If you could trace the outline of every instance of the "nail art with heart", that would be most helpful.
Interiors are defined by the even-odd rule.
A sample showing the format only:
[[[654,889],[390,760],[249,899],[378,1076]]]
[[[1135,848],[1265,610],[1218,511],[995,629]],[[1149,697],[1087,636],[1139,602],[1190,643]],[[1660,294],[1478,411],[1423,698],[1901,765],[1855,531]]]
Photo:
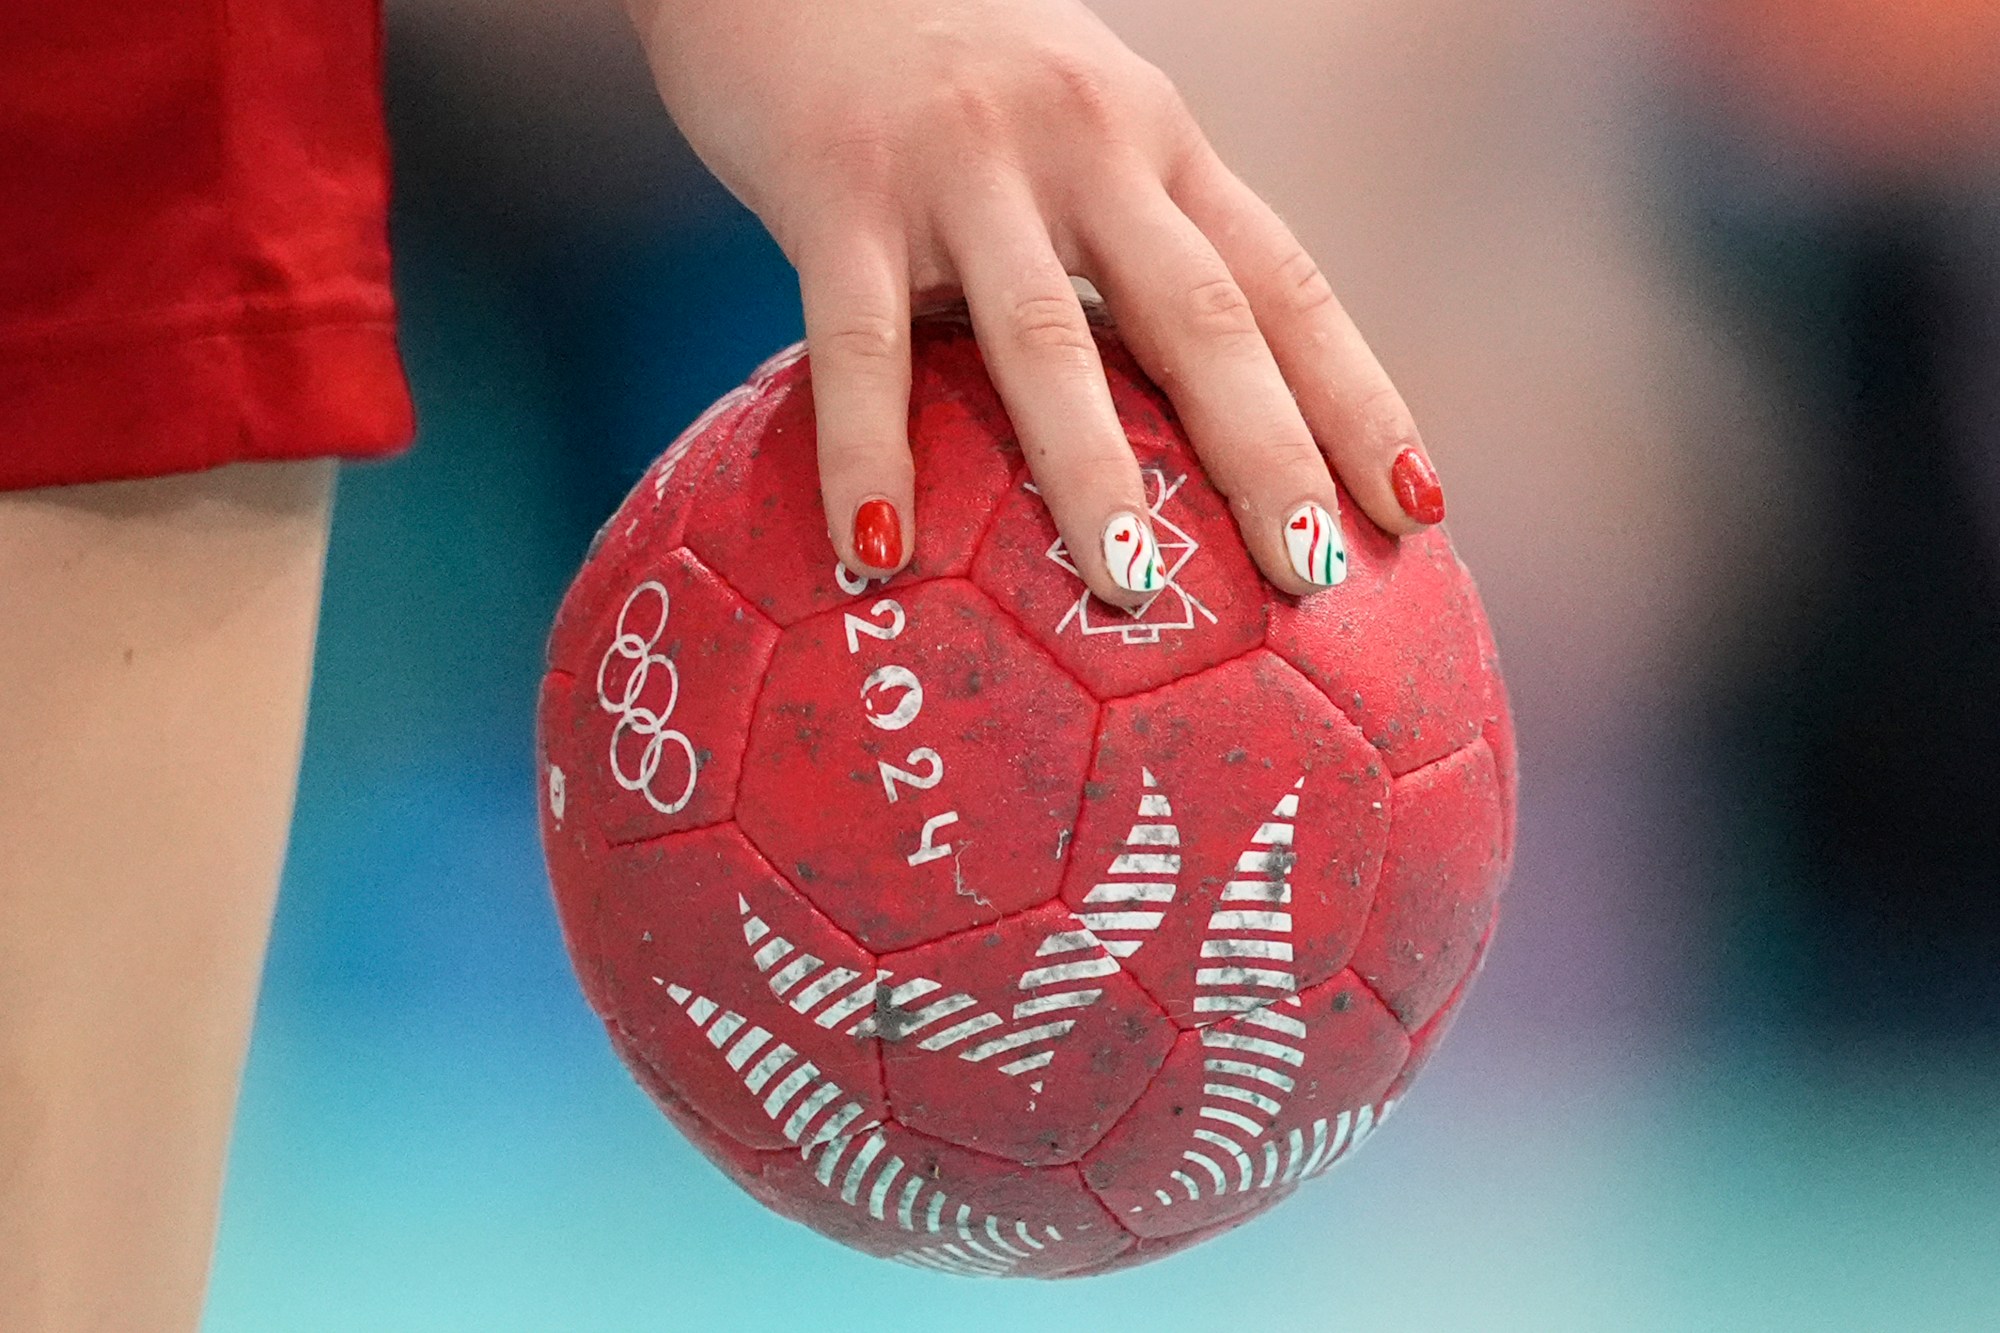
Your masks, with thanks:
[[[1321,587],[1329,587],[1341,583],[1347,575],[1347,557],[1339,523],[1325,508],[1313,501],[1306,501],[1293,510],[1285,525],[1284,532],[1287,551],[1292,567],[1301,579]]]
[[[1166,573],[1150,530],[1134,514],[1122,512],[1112,517],[1105,528],[1103,542],[1105,562],[1114,582],[1124,590],[1137,593],[1155,593],[1165,585]]]

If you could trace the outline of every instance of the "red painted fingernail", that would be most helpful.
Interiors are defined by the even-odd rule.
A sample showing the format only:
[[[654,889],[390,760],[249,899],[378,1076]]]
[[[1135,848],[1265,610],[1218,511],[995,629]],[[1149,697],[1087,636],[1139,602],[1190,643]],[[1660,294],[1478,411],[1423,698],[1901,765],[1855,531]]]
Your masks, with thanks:
[[[901,561],[903,548],[899,517],[895,508],[888,500],[878,498],[865,501],[858,507],[854,519],[854,545],[858,557],[872,568],[886,570],[895,568]]]
[[[1445,515],[1444,495],[1437,475],[1428,459],[1415,448],[1407,448],[1396,458],[1392,467],[1392,486],[1401,507],[1410,518],[1421,524],[1433,525],[1442,521]]]

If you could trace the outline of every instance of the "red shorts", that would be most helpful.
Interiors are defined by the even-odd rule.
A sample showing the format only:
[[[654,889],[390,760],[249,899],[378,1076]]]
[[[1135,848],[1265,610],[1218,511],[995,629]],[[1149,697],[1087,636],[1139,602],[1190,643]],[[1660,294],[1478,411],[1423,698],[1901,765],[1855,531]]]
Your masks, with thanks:
[[[377,0],[58,0],[0,4],[0,490],[197,471],[235,461],[392,454],[407,445],[413,421],[395,343],[386,232],[387,152],[380,105],[380,18]]]

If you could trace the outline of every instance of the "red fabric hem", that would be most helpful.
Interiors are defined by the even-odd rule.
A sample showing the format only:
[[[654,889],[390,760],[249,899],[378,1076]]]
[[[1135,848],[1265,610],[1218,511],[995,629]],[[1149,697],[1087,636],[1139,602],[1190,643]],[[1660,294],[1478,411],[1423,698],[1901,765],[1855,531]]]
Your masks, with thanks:
[[[321,457],[378,458],[404,451],[414,431],[413,415],[389,313],[376,318],[309,320],[288,327],[241,328],[169,340],[129,340],[91,347],[0,352],[0,491],[198,472],[235,462],[296,460]]]

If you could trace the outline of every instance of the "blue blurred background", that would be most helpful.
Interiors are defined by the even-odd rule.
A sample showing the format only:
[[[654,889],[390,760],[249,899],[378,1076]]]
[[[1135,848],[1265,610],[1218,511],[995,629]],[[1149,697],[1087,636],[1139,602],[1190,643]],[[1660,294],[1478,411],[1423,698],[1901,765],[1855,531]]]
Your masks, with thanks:
[[[230,1177],[208,1328],[214,1333],[571,1330],[1214,1330],[1246,1322],[1306,1330],[1991,1330],[2000,1327],[2000,364],[2000,177],[1992,144],[2000,32],[1991,0],[1414,1],[1402,4],[1106,0],[1106,19],[1176,77],[1229,159],[1294,221],[1412,401],[1451,491],[1453,536],[1481,579],[1515,693],[1525,766],[1519,861],[1498,946],[1470,1011],[1395,1125],[1330,1183],[1188,1256],[1091,1283],[968,1285],[860,1258],[760,1210],[684,1145],[621,1071],[561,955],[534,829],[531,722],[543,631],[596,523],[681,425],[800,327],[783,257],[679,145],[615,12],[518,0],[403,0],[390,6],[398,271],[422,438],[410,458],[342,478],[300,806]]]

